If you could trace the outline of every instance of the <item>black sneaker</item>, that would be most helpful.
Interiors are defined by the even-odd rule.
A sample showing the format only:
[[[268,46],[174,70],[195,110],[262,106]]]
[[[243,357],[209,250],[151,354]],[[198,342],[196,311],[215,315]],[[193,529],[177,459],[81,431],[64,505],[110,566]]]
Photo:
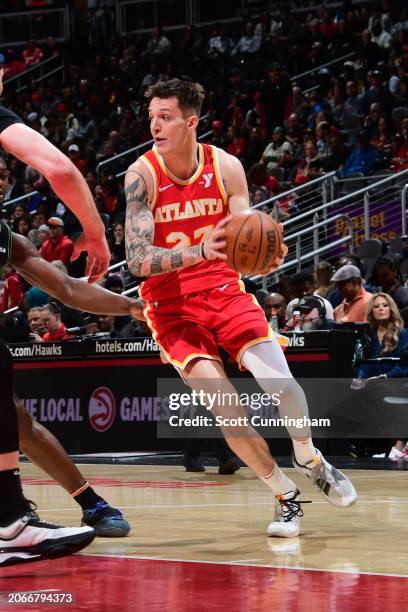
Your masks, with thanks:
[[[229,459],[224,462],[220,463],[219,467],[218,474],[223,475],[231,475],[233,474],[240,469],[240,467],[236,461],[232,459]]]
[[[123,537],[127,535],[131,529],[129,524],[118,509],[112,507],[108,504],[100,500],[93,509],[84,510],[81,525],[87,525],[91,527],[95,530],[97,536],[108,537]]]
[[[6,527],[0,527],[0,567],[57,558],[73,554],[88,546],[94,539],[96,535],[95,530],[89,527],[68,528],[55,525],[41,520],[33,512],[29,512]]]

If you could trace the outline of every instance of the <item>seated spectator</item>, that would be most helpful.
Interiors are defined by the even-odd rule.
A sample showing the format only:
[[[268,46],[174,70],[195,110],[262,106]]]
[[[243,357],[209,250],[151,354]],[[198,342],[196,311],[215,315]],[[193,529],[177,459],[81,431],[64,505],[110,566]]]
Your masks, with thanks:
[[[381,155],[378,148],[370,144],[370,136],[365,132],[360,132],[357,139],[357,145],[347,159],[344,165],[339,172],[339,176],[345,178],[356,173],[360,173],[366,176],[372,174],[380,165]]]
[[[284,137],[284,131],[282,127],[276,127],[273,131],[272,142],[268,144],[263,153],[260,162],[264,164],[268,172],[272,169],[280,165],[280,162],[284,160],[284,152],[286,151],[289,155],[293,155],[293,150],[292,146]]]
[[[344,107],[344,118],[359,117],[359,118],[363,117],[364,113],[364,108],[362,95],[358,93],[357,84],[353,81],[348,81],[346,84],[346,90],[347,96],[345,100]]]
[[[164,35],[161,27],[155,27],[152,32],[149,40],[145,49],[142,54],[143,56],[153,58],[161,58],[167,54],[171,53],[171,43],[169,39]]]
[[[370,328],[370,350],[365,352],[365,358],[394,357],[400,357],[402,352],[408,346],[408,330],[403,328],[403,322],[395,302],[386,292],[372,295],[367,307],[367,318]],[[395,364],[392,362],[378,361],[359,364],[356,374],[356,378],[366,380],[373,377],[396,378],[408,378],[408,367],[399,363]],[[395,460],[408,457],[408,451],[406,447],[407,440],[396,440],[388,457]]]
[[[69,339],[70,337],[65,326],[61,320],[61,310],[59,306],[56,302],[50,302],[42,308],[41,313],[42,325],[46,331],[43,336],[43,342],[58,342]]]
[[[60,260],[66,265],[70,264],[70,259],[74,249],[74,244],[70,238],[64,234],[64,221],[58,217],[52,217],[48,220],[49,238],[42,243],[40,251],[41,256],[47,261],[51,262],[55,260]]]
[[[35,45],[35,41],[32,39],[30,39],[27,44],[27,46],[22,52],[22,57],[23,61],[26,66],[31,66],[36,64],[42,61],[44,56],[43,52],[40,48]]]
[[[313,140],[307,140],[304,145],[304,156],[301,160],[297,168],[294,180],[295,185],[301,185],[310,181],[316,178],[322,174],[322,162],[316,145]]]
[[[252,166],[248,172],[247,177],[249,190],[253,192],[260,187],[266,187],[269,193],[275,190],[278,184],[276,178],[268,175],[265,165],[261,163],[257,163]]]
[[[260,50],[261,42],[261,37],[255,34],[255,28],[253,22],[247,22],[245,26],[245,33],[241,37],[232,52],[232,55],[250,55],[255,53]]]
[[[97,198],[99,206],[100,212],[114,216],[118,213],[126,209],[126,202],[123,189],[118,179],[114,175],[110,175],[102,179],[102,184],[96,188]]]
[[[31,222],[29,217],[23,217],[18,220],[17,227],[15,230],[15,233],[28,237],[28,235],[31,229]]]
[[[225,26],[221,26],[218,35],[216,31],[215,31],[213,36],[209,39],[207,46],[208,54],[212,60],[217,60],[223,57],[229,57],[234,49],[234,44],[232,40],[229,36],[228,30]]]
[[[362,284],[361,272],[355,265],[344,265],[337,270],[335,274],[331,277],[330,281],[335,283],[343,301],[334,311],[334,320],[339,323],[352,322],[367,322],[367,304],[371,298],[371,294],[365,290]]]
[[[87,170],[87,164],[85,160],[81,155],[79,146],[76,144],[70,144],[68,148],[68,156],[72,163],[76,166],[83,176],[86,176]]]
[[[404,287],[400,267],[400,260],[398,256],[387,255],[379,258],[376,263],[373,275],[373,281],[381,290],[392,297],[400,311],[408,307],[408,288]]]
[[[296,310],[300,311],[300,326],[302,331],[323,330],[333,329],[334,325],[333,319],[327,317],[325,302],[323,298],[316,296],[306,296],[302,298],[296,306]],[[293,326],[293,318],[291,322]]]
[[[111,264],[118,263],[126,259],[125,246],[125,234],[123,225],[120,223],[116,223],[113,227],[111,236],[109,240],[109,245],[112,256],[111,259]]]
[[[315,132],[316,134],[316,145],[318,153],[321,159],[325,158],[331,154],[330,140],[330,136],[332,132],[331,125],[326,121],[320,121],[316,126]]]
[[[292,315],[297,306],[302,298],[308,296],[313,296],[315,288],[314,275],[308,272],[300,272],[292,276],[291,280],[291,284],[294,297],[288,304],[286,309],[286,313],[288,320],[292,319]],[[326,314],[327,318],[332,319],[333,317],[333,308],[328,300],[321,298],[323,300],[326,310]]]
[[[267,321],[271,323],[272,318],[276,317],[277,321],[278,329],[282,330],[285,328],[287,319],[286,314],[286,302],[284,296],[276,292],[272,292],[274,293],[267,294],[263,302],[263,307]]]
[[[115,315],[96,315],[96,323],[97,331],[94,333],[102,333],[108,337],[112,338],[116,338],[120,337],[118,332],[115,329]]]
[[[228,138],[223,130],[223,122],[219,120],[214,120],[211,124],[211,128],[212,132],[208,139],[208,143],[223,149],[226,150],[228,143]]]
[[[245,139],[241,137],[240,129],[233,125],[229,125],[227,133],[230,141],[226,149],[228,153],[242,160],[246,147],[246,143]]]
[[[19,277],[13,266],[9,264],[4,267],[4,285],[1,297],[0,312],[4,312],[9,309],[19,306],[23,296],[23,293]]]
[[[10,48],[5,51],[5,62],[3,66],[4,74],[4,80],[9,79],[23,72],[26,67],[25,63],[21,62],[17,59],[13,50]]]
[[[334,289],[334,284],[330,280],[333,275],[333,268],[331,264],[327,261],[320,261],[315,267],[316,286],[314,294],[323,298],[327,298]]]
[[[348,156],[348,151],[346,147],[343,142],[341,135],[338,133],[334,134],[331,134],[329,139],[330,147],[330,151],[328,156],[323,159],[321,165],[324,172],[336,171],[344,164]]]
[[[41,313],[43,309],[40,307],[34,307],[30,308],[27,314],[27,319],[30,329],[30,342],[44,342],[42,337],[44,330]]]
[[[392,357],[399,357],[402,350],[408,343],[408,330],[404,329],[402,320],[397,305],[393,299],[386,293],[381,292],[372,295],[367,305],[367,318],[370,328],[370,337],[371,343],[369,353],[365,353],[365,358]],[[374,376],[384,375],[389,378],[408,377],[408,367],[388,362],[377,362],[375,363],[363,363],[358,366],[356,377],[365,379]]]

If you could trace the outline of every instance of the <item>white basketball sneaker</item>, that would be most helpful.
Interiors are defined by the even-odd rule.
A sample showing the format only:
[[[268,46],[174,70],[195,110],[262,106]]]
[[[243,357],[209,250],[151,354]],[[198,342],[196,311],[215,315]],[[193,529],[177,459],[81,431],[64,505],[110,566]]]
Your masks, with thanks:
[[[298,490],[295,492],[291,491],[283,495],[276,496],[275,515],[274,519],[268,526],[267,531],[267,535],[273,537],[279,537],[288,538],[298,536],[300,532],[300,518],[303,517],[303,511],[301,507],[301,503],[312,503],[309,501],[301,501],[297,499],[300,494]]]
[[[352,505],[358,498],[355,488],[345,474],[327,462],[318,449],[315,449],[316,453],[315,457],[305,465],[300,465],[296,460],[295,456],[292,457],[293,465],[297,471],[305,475],[312,480],[319,490],[324,499],[335,506],[342,507],[347,507]]]
[[[96,535],[95,531],[90,527],[68,528],[57,526],[40,520],[34,513],[30,512],[6,527],[0,527],[0,567],[57,558],[78,552],[92,542]]]

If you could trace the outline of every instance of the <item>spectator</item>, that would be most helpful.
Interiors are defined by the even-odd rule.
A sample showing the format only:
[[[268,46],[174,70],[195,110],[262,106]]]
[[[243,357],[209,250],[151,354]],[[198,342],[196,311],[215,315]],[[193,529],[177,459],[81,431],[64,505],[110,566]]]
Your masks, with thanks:
[[[339,323],[352,322],[367,322],[367,305],[372,295],[366,291],[362,285],[361,271],[354,265],[344,265],[337,270],[335,274],[331,277],[330,281],[335,283],[343,301],[334,311],[334,320]]]
[[[15,233],[19,234],[23,236],[28,237],[28,235],[31,229],[31,223],[29,217],[23,217],[18,220],[17,229],[16,227]]]
[[[398,257],[389,255],[381,257],[377,260],[373,276],[374,283],[384,292],[392,297],[400,311],[408,307],[408,289],[403,286],[402,277],[400,270],[400,261]]]
[[[65,326],[61,320],[61,310],[59,306],[56,302],[50,302],[44,306],[41,311],[41,317],[43,326],[46,331],[43,336],[43,342],[58,342],[69,339],[70,337]]]
[[[302,331],[323,330],[333,329],[334,323],[333,319],[327,318],[325,303],[324,299],[316,295],[314,296],[306,296],[301,299],[295,308],[300,312],[300,326]],[[292,326],[293,324],[293,318],[292,320]]]
[[[23,292],[18,275],[12,265],[9,264],[4,267],[4,283],[3,292],[1,296],[1,302],[0,311],[4,312],[9,309],[19,306],[23,296]]]
[[[283,74],[279,64],[271,64],[268,69],[268,78],[261,88],[260,93],[260,101],[264,107],[266,118],[266,125],[268,134],[272,134],[273,127],[284,125],[284,121],[291,111],[291,101],[292,92],[290,84]],[[292,109],[297,112],[295,108]]]
[[[304,156],[297,167],[296,174],[294,181],[295,185],[301,185],[310,181],[316,178],[322,174],[322,162],[314,140],[306,140],[304,147]]]
[[[55,260],[60,260],[66,265],[70,264],[70,259],[74,249],[74,244],[70,238],[64,234],[64,221],[58,217],[52,217],[48,220],[49,238],[42,243],[40,251],[41,256],[47,261],[51,262]]]
[[[234,44],[232,40],[229,36],[227,28],[225,26],[221,26],[218,35],[215,31],[215,36],[212,36],[209,40],[207,46],[208,55],[209,55],[211,59],[215,60],[230,56],[234,48]]]
[[[344,165],[339,172],[340,177],[345,178],[357,173],[361,173],[365,176],[372,174],[380,165],[381,156],[378,148],[370,144],[370,136],[365,132],[360,132],[357,139],[357,146],[348,157]]]
[[[43,309],[40,307],[34,307],[30,308],[27,314],[27,319],[30,329],[30,342],[43,342],[42,335],[44,332],[41,313]]]
[[[315,266],[316,288],[313,294],[327,299],[334,288],[334,284],[329,281],[333,275],[333,268],[331,264],[327,261],[321,261]]]
[[[212,135],[209,138],[209,144],[213,145],[226,150],[228,144],[228,140],[227,136],[223,133],[223,122],[219,120],[214,120],[211,124]]]
[[[76,144],[71,144],[68,148],[68,156],[72,163],[76,166],[83,176],[86,176],[87,170],[87,164],[85,160],[81,155],[79,146]]]
[[[246,143],[245,139],[241,137],[240,131],[238,127],[231,125],[228,128],[228,136],[230,141],[227,147],[227,153],[239,158],[242,159],[246,149]]]
[[[292,146],[284,137],[284,131],[282,127],[275,127],[273,131],[272,142],[268,144],[263,153],[260,162],[266,165],[267,172],[280,165],[280,162],[283,162],[285,158],[285,152],[290,156],[294,155]]]
[[[358,93],[357,84],[351,80],[346,83],[346,92],[347,96],[345,100],[344,107],[344,117],[347,118],[362,117],[364,114],[364,105],[363,96]]]
[[[245,33],[241,37],[232,52],[232,55],[251,55],[259,51],[261,44],[261,37],[255,34],[255,28],[253,22],[247,22],[245,26]]]
[[[370,329],[370,352],[364,356],[374,358],[383,357],[399,357],[402,350],[408,343],[408,330],[404,329],[402,320],[397,305],[390,295],[381,292],[372,295],[367,305],[367,318]],[[384,375],[388,378],[393,378],[408,377],[408,367],[388,362],[363,363],[358,366],[357,377],[365,379],[374,376]]]
[[[125,246],[125,234],[123,225],[120,223],[116,223],[113,227],[111,237],[109,241],[109,245],[112,256],[111,260],[111,264],[119,263],[126,259]]]
[[[4,80],[9,79],[23,72],[26,67],[24,63],[16,59],[15,54],[13,50],[9,48],[5,52],[5,62],[3,66],[4,74]]]
[[[277,317],[278,329],[282,331],[285,327],[287,319],[286,314],[286,302],[284,296],[276,292],[274,292],[267,295],[264,300],[263,307],[267,321],[270,323],[272,318]]]
[[[144,52],[142,54],[143,56],[153,58],[162,58],[167,55],[171,52],[171,43],[169,39],[164,35],[161,27],[155,27],[153,30],[149,41]]]
[[[43,52],[40,48],[35,45],[35,41],[32,39],[30,39],[27,44],[27,47],[23,50],[22,54],[22,58],[24,63],[27,67],[34,65],[42,61],[44,56]]]
[[[286,314],[289,321],[292,319],[293,312],[303,297],[309,296],[313,296],[315,288],[314,275],[308,272],[300,272],[292,276],[291,283],[294,297],[288,304],[286,310]],[[332,319],[333,317],[333,308],[328,300],[321,298],[323,301],[325,306],[327,318]]]

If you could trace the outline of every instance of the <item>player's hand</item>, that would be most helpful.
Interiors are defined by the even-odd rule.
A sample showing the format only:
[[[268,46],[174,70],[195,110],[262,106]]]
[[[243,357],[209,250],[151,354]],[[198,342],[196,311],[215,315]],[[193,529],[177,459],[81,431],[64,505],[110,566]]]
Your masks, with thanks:
[[[226,262],[227,258],[225,251],[227,244],[225,231],[225,227],[231,219],[233,215],[229,215],[220,221],[212,231],[208,239],[203,244],[205,258],[209,260],[220,259]]]
[[[80,256],[81,252],[86,251],[88,254],[85,274],[88,278],[88,283],[92,284],[103,277],[106,273],[111,259],[111,254],[104,234],[99,237],[88,237],[84,232],[76,241],[73,253],[71,257],[72,262]]]
[[[282,241],[280,254],[275,258],[271,265],[260,273],[263,277],[276,271],[282,264],[288,252],[288,248],[286,244]],[[283,235],[283,224],[278,224],[282,234]]]
[[[146,321],[146,318],[143,313],[145,306],[144,302],[142,299],[138,298],[133,300],[130,306],[130,313],[134,318],[142,321]]]

